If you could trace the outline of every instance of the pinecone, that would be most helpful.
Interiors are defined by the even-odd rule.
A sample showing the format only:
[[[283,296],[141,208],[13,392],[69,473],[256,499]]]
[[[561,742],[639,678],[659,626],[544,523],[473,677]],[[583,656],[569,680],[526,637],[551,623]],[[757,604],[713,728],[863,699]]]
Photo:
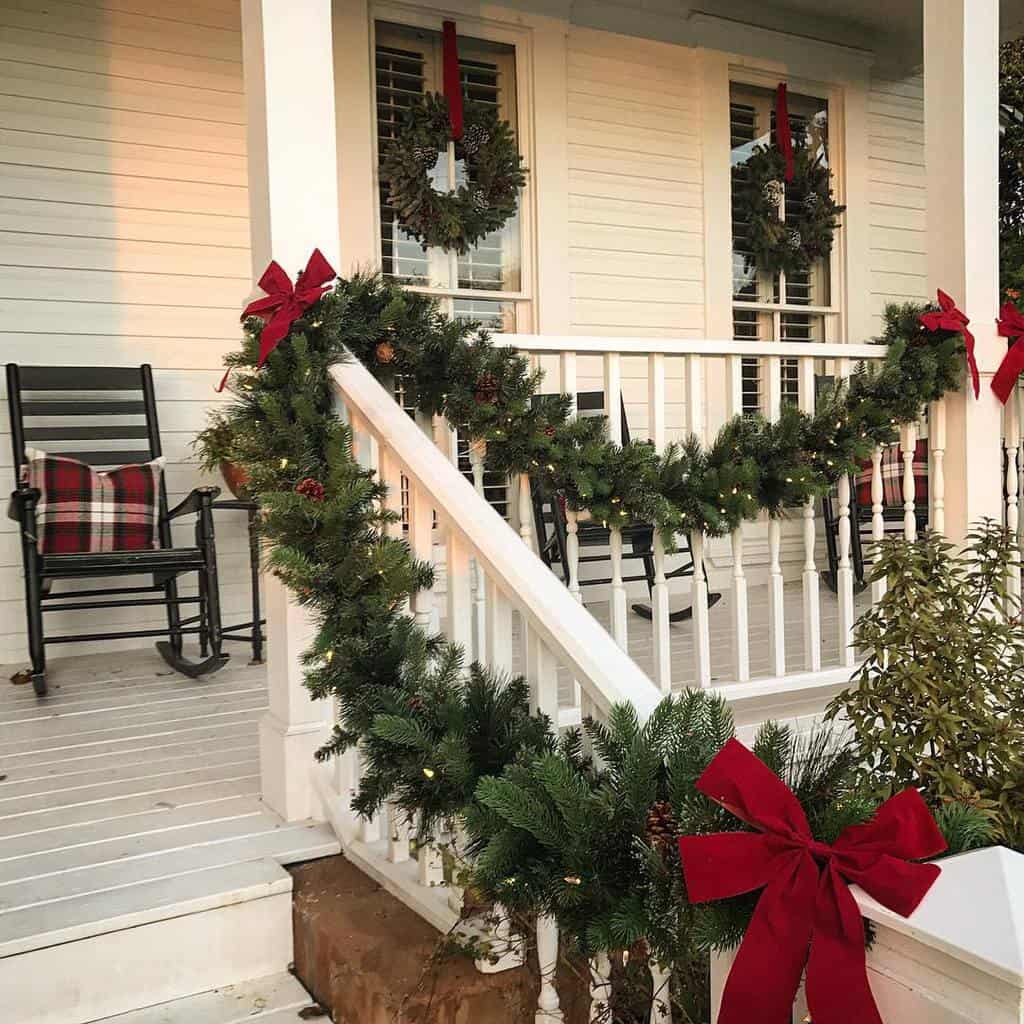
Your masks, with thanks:
[[[489,204],[486,193],[481,189],[477,189],[473,194],[471,202],[475,211],[479,213],[485,213],[489,208]]]
[[[417,713],[423,711],[425,707],[423,699],[419,695],[414,695],[408,699],[408,706],[410,710]]]
[[[809,212],[815,212],[822,197],[816,191],[811,191],[804,197],[803,204],[804,208]]]
[[[490,141],[490,137],[487,131],[482,125],[476,124],[471,124],[466,127],[461,141],[463,149],[467,156],[472,156],[479,152],[480,149]]]
[[[477,404],[493,404],[497,401],[499,392],[498,382],[494,375],[488,372],[481,374],[476,383],[474,398]]]
[[[384,364],[388,364],[394,361],[395,357],[395,347],[388,341],[385,340],[378,343],[375,350],[375,355],[378,363]]]
[[[677,838],[677,825],[669,803],[665,801],[657,801],[651,807],[648,813],[646,825],[646,837],[648,842],[652,847],[664,853]]]
[[[436,162],[439,151],[434,147],[426,145],[417,145],[411,149],[411,154],[416,161],[426,169],[430,167]]]
[[[785,193],[783,183],[776,179],[767,181],[763,186],[762,193],[767,201],[777,206],[781,204]]]
[[[311,477],[307,477],[300,481],[295,488],[296,493],[304,496],[313,501],[322,502],[325,497],[325,490],[323,484]]]
[[[802,235],[798,229],[791,229],[787,235],[787,241],[789,245],[794,251],[800,249],[803,244]]]

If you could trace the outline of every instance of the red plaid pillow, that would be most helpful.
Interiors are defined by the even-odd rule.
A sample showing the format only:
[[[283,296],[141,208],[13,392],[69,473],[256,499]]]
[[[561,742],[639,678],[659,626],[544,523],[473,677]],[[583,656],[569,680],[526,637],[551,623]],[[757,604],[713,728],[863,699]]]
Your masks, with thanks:
[[[39,490],[41,495],[36,507],[37,545],[41,554],[60,554],[150,549],[158,546],[159,491],[164,461],[162,457],[145,464],[125,466],[101,473],[81,461],[29,449],[25,475],[28,485]]]
[[[903,451],[899,445],[890,445],[883,448],[880,470],[883,490],[883,507],[902,507],[904,503],[903,490]],[[916,444],[914,458],[912,464],[915,481],[915,503],[919,505],[926,504],[928,499],[928,439],[919,439]],[[867,459],[855,479],[857,504],[862,508],[871,508],[873,504],[871,493],[872,481],[872,463]]]

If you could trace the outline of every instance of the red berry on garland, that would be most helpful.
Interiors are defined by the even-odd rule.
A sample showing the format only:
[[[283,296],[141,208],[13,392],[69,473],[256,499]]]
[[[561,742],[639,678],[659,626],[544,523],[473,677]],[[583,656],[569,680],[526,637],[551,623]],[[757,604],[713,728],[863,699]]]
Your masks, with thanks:
[[[556,433],[555,427],[549,425],[545,427],[544,431],[545,435],[549,438],[553,438]]]
[[[325,490],[323,485],[318,481],[310,477],[306,477],[296,485],[295,492],[313,501],[322,502],[325,497]]]
[[[499,392],[498,382],[495,376],[488,372],[481,374],[476,383],[474,398],[477,404],[493,404],[497,401]]]
[[[384,364],[388,364],[394,361],[396,355],[394,346],[389,341],[381,341],[376,347],[375,353],[378,363]]]

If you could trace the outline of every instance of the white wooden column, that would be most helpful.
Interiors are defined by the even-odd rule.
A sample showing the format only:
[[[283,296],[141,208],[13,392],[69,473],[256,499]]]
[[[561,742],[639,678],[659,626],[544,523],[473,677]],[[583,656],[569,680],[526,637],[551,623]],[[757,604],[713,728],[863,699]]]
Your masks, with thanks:
[[[337,159],[335,149],[334,63],[330,0],[305,0],[299,5],[286,0],[245,0],[241,3],[247,119],[248,173],[254,282],[274,258],[294,277],[317,246],[333,266],[340,268]],[[299,820],[318,814],[311,777],[315,752],[327,735],[331,712],[330,701],[313,702],[304,686],[300,656],[313,634],[308,617],[276,579],[265,579],[267,593],[269,710],[260,723],[261,786],[264,803],[287,820]]]
[[[964,388],[946,398],[945,502],[945,533],[955,542],[963,539],[970,524],[987,515],[999,521],[1002,514],[1001,407],[988,385],[1006,347],[995,332],[998,298],[998,88],[999,0],[923,0],[925,133],[928,200],[927,237],[929,293],[940,287],[951,295],[971,320],[981,381],[980,397],[975,400],[968,375]]]

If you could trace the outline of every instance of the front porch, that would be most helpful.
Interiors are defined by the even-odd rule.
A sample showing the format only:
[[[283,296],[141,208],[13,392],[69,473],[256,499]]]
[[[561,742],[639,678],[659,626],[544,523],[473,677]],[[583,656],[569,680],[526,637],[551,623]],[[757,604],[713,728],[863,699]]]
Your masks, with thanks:
[[[261,801],[256,725],[268,707],[265,666],[246,666],[242,657],[212,680],[196,681],[171,672],[155,652],[137,651],[54,659],[50,699],[41,704],[28,686],[3,688],[0,693],[0,975],[7,1020],[62,1023],[88,1021],[200,991],[278,973],[291,959],[291,877],[282,866],[339,852],[339,844],[331,828],[312,822],[285,822]]]

